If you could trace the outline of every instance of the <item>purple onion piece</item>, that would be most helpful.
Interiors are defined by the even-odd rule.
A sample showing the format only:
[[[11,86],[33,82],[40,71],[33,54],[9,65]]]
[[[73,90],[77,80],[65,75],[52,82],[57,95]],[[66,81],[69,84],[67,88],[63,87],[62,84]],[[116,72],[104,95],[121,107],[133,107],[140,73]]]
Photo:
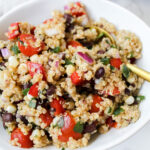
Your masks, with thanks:
[[[93,60],[89,55],[81,52],[77,52],[78,55],[88,63],[91,64],[93,64],[94,61]]]
[[[59,65],[59,61],[56,61],[55,63],[55,67],[58,68]]]
[[[69,6],[65,5],[67,6],[64,6],[64,10],[69,10]]]
[[[4,49],[0,49],[3,57],[5,58],[9,58],[9,57],[11,54],[7,48],[2,48]]]

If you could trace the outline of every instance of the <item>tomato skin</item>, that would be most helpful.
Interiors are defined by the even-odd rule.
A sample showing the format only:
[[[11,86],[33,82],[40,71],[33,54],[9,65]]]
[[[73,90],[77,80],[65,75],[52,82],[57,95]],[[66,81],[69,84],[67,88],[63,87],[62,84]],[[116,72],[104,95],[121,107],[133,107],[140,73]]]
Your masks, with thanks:
[[[33,96],[34,97],[38,97],[38,83],[35,83],[35,84],[31,86],[29,90],[29,94]]]
[[[109,117],[108,119],[107,117],[106,124],[110,126],[108,127],[111,127],[116,128],[117,126],[117,122],[113,121],[112,118],[113,117]]]
[[[53,21],[53,18],[51,18],[46,20],[42,23],[45,24],[49,22]]]
[[[27,134],[29,135],[24,135],[21,130],[22,129],[16,128],[11,134],[11,141],[17,138],[18,140],[18,142],[21,146],[21,148],[29,148],[33,147],[33,143],[30,139],[30,137],[31,133]]]
[[[80,2],[76,2],[75,5],[77,6],[75,7],[74,6],[70,8],[71,14],[76,17],[79,17],[86,14],[85,13],[84,11],[78,11],[78,9],[79,8],[82,8],[83,10],[83,8]],[[78,7],[77,9],[76,7]]]
[[[51,117],[50,113],[46,112],[46,114],[40,114],[39,118],[40,117],[42,121],[42,122],[46,124],[46,127],[48,127],[51,123],[53,120],[52,115]]]
[[[19,37],[22,42],[18,41],[18,46],[21,52],[22,53],[27,56],[31,56],[35,54],[38,54],[44,47],[44,43],[41,43],[40,47],[34,47],[33,45],[36,41],[36,37],[35,39],[34,35],[30,34],[21,34]],[[22,44],[23,41],[24,44]]]
[[[98,95],[93,95],[93,102],[91,106],[91,111],[89,112],[93,113],[94,112],[98,112],[99,110],[99,108],[95,106],[97,105],[95,104],[100,104],[101,100],[102,101],[104,100]]]
[[[20,32],[19,31],[19,22],[15,22],[17,23],[12,23],[9,28],[9,30],[7,34],[8,34],[8,38],[9,40],[14,39],[19,36]]]
[[[44,81],[46,78],[46,73],[44,68],[41,64],[35,63],[28,61],[27,64],[28,69],[30,74],[32,77],[37,73],[41,73],[43,76]]]
[[[74,40],[68,42],[68,47],[70,45],[75,48],[79,47],[77,46],[82,46],[82,44],[76,41],[72,41]]]
[[[53,114],[56,116],[60,114],[65,112],[65,111],[62,105],[64,101],[64,99],[62,98],[58,98],[60,99],[53,99],[53,100],[50,104],[51,107],[55,109],[55,113]]]
[[[112,58],[110,61],[111,66],[115,67],[116,68],[120,69],[120,66],[122,63],[120,58]]]
[[[81,77],[79,76],[77,72],[73,72],[71,75],[71,77],[70,77],[73,84],[76,85],[80,85],[83,81]]]
[[[117,95],[121,93],[120,92],[118,87],[114,87],[113,91],[113,95]]]
[[[61,130],[62,134],[63,135],[58,136],[58,139],[62,142],[67,142],[69,139],[69,137],[72,137],[77,140],[78,139],[82,138],[82,134],[80,133],[73,132],[75,131],[73,130],[75,125],[76,125],[76,123],[74,119],[71,115],[71,114],[67,112],[64,116],[64,125]]]

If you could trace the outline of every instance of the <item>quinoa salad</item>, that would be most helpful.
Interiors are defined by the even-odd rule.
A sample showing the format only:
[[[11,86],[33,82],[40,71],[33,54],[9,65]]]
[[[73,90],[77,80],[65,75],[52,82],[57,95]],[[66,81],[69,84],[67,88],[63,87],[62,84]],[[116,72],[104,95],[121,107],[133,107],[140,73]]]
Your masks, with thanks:
[[[3,122],[3,126],[10,136],[10,145],[17,146],[22,148],[45,147],[49,145],[53,145],[64,150],[65,148],[74,149],[87,146],[93,134],[103,134],[107,132],[112,128],[119,129],[137,121],[140,116],[139,104],[145,98],[138,92],[143,84],[143,80],[127,68],[126,63],[134,64],[141,56],[142,45],[139,39],[134,33],[124,30],[118,30],[113,24],[102,18],[98,21],[94,21],[89,18],[84,5],[78,2],[68,4],[64,8],[64,12],[54,11],[51,17],[43,22],[36,26],[30,24],[26,22],[15,22],[10,25],[6,34],[8,41],[0,40],[0,114]]]

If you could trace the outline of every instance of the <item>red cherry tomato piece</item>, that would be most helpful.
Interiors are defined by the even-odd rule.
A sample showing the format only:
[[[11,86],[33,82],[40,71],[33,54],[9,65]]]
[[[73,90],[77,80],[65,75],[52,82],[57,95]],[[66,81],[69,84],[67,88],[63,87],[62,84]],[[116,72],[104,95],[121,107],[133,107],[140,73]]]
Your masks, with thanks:
[[[61,130],[62,134],[63,135],[61,135],[57,138],[62,142],[67,142],[69,139],[69,137],[72,137],[77,140],[81,138],[82,138],[82,134],[80,133],[78,133],[74,131],[74,127],[76,124],[75,120],[73,118],[70,113],[66,113],[64,116],[64,125]]]
[[[119,87],[114,87],[113,91],[113,95],[117,95],[121,93],[120,92],[118,88]]]
[[[39,73],[43,75],[43,79],[46,79],[46,73],[44,67],[40,64],[31,62],[27,62],[28,69],[30,74],[32,77],[37,73]]]
[[[8,34],[8,38],[9,40],[14,39],[18,36],[19,36],[20,32],[19,31],[19,22],[15,22],[17,23],[12,23],[9,28],[9,30],[7,34]]]
[[[46,127],[48,127],[51,123],[53,119],[51,115],[49,115],[51,114],[47,112],[46,114],[41,114],[39,117],[41,118],[42,122],[46,124]]]
[[[15,139],[19,140],[17,141],[21,146],[21,148],[29,148],[33,147],[33,143],[30,139],[30,137],[31,133],[27,134],[29,135],[24,135],[21,130],[22,129],[16,128],[11,134],[11,141],[13,141]]]
[[[35,44],[36,40],[37,39],[33,36],[35,35],[29,34],[22,34],[19,36],[20,40],[19,42],[18,40],[18,46],[21,52],[22,53],[27,56],[31,56],[35,54],[38,54],[44,47],[44,43],[40,43],[42,44],[38,47],[37,48]]]
[[[76,2],[74,5],[76,6],[71,7],[70,10],[72,15],[78,17],[83,16],[81,15],[85,15],[85,14],[84,10],[80,2]],[[79,9],[83,9],[83,10],[79,11]]]
[[[109,127],[117,128],[115,127],[117,127],[117,123],[111,119],[113,118],[111,117],[109,117],[108,119],[107,117],[106,124],[110,126]]]
[[[38,97],[38,83],[35,83],[35,84],[31,86],[29,90],[29,94],[33,96],[34,97]]]
[[[53,99],[53,100],[50,104],[51,107],[55,109],[55,113],[54,114],[55,116],[65,112],[65,111],[62,104],[63,104],[64,101],[63,98],[58,98],[60,99]]]
[[[99,110],[99,108],[95,106],[97,105],[95,104],[100,104],[101,100],[102,101],[104,100],[99,96],[97,95],[93,95],[93,102],[91,106],[91,113],[96,112],[100,111]]]
[[[69,41],[68,43],[68,47],[70,45],[75,48],[79,46],[82,46],[82,44],[76,41]]]
[[[116,68],[120,69],[120,66],[122,63],[120,58],[112,58],[110,61],[111,66],[115,67]]]
[[[81,77],[79,76],[77,72],[73,72],[71,75],[71,80],[74,85],[80,85],[83,81]]]
[[[45,24],[49,22],[53,21],[53,19],[51,18],[46,20],[42,23]]]

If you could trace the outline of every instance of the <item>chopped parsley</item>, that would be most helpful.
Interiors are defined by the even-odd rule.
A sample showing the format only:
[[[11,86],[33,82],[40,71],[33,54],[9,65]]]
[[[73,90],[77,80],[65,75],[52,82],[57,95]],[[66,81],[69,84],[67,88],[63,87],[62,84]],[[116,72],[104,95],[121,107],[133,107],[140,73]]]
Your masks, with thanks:
[[[51,51],[55,53],[59,53],[60,51],[60,47],[57,47],[51,50]]]
[[[112,112],[112,108],[110,106],[108,109],[108,113],[111,113]]]
[[[105,34],[102,32],[97,36],[97,40],[98,39],[102,38]]]
[[[74,65],[74,63],[72,63],[70,59],[65,59],[65,64],[63,65]]]
[[[140,102],[144,100],[145,98],[145,96],[140,95],[142,96],[137,96],[136,99],[136,101]]]
[[[75,125],[73,130],[78,133],[82,133],[83,129],[83,124],[82,124],[79,122],[77,122],[76,125]]]
[[[110,65],[110,69],[113,70],[116,68]]]
[[[118,115],[122,112],[124,112],[124,109],[120,107],[119,107],[112,113],[116,116]]]
[[[116,45],[111,45],[111,48],[117,48]]]
[[[19,52],[20,54],[20,51],[17,45],[15,45],[11,48],[15,55],[16,53],[16,56]]]
[[[126,78],[128,78],[130,74],[130,70],[128,69],[126,65],[124,65],[122,69],[123,76]]]
[[[104,65],[106,65],[110,63],[110,59],[105,57],[106,58],[102,58],[101,61]]]
[[[22,93],[25,97],[29,91],[29,88],[22,90]]]

